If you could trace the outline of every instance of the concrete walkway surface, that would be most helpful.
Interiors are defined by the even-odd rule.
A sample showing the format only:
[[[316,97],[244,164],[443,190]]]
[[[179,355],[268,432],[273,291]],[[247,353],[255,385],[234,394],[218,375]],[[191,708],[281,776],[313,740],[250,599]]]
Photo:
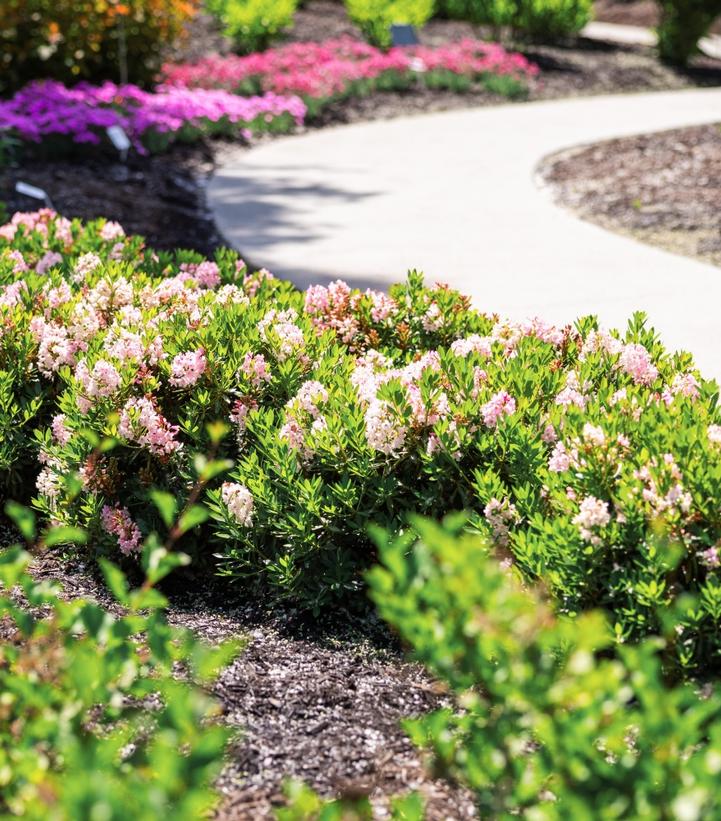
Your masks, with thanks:
[[[721,308],[721,270],[606,231],[556,207],[535,182],[535,170],[542,157],[565,148],[611,138],[721,120],[721,88],[584,98],[452,111],[335,128],[286,138],[231,156],[210,182],[208,197],[221,233],[251,261],[303,286],[340,277],[358,287],[383,287],[402,278],[409,267],[424,271],[429,281],[441,280],[472,296],[476,307],[520,319],[535,316],[563,324],[592,312],[608,327],[623,327],[633,310],[645,310],[668,346],[692,351],[705,374],[721,379],[719,312]]]

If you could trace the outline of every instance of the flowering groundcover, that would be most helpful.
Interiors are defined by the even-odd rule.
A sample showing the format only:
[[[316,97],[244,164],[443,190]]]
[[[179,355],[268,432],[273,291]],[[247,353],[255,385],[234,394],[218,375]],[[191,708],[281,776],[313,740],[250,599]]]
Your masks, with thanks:
[[[166,84],[192,88],[220,89],[241,94],[258,94],[266,92],[301,96],[308,106],[310,115],[315,115],[328,102],[371,91],[405,89],[420,81],[432,88],[445,88],[458,92],[467,91],[478,83],[507,96],[522,96],[539,73],[539,68],[520,54],[506,51],[500,44],[467,39],[437,47],[394,48],[384,51],[349,37],[317,43],[308,42],[294,43],[243,57],[211,55],[193,64],[166,64],[162,76]]]
[[[89,528],[94,552],[134,558],[144,534],[165,525],[147,494],[159,486],[181,511],[196,475],[196,454],[211,451],[234,464],[224,475],[209,476],[205,492],[213,515],[183,539],[183,548],[242,583],[315,608],[361,588],[360,571],[374,562],[374,549],[365,532],[372,521],[397,532],[411,510],[435,516],[457,508],[470,511],[469,526],[490,538],[502,556],[528,578],[541,578],[562,612],[573,613],[591,606],[607,607],[619,642],[657,632],[660,619],[674,619],[677,640],[670,653],[682,669],[717,665],[720,642],[721,426],[717,385],[701,378],[688,354],[670,354],[638,315],[623,333],[603,331],[592,317],[560,329],[537,320],[517,324],[471,309],[467,298],[443,285],[426,286],[416,272],[386,293],[353,291],[341,281],[302,292],[262,271],[251,274],[234,252],[222,251],[213,262],[190,252],[155,254],[116,224],[98,221],[82,225],[45,210],[16,216],[0,230],[0,470],[9,495],[36,483],[35,507],[52,521]],[[230,428],[218,447],[213,445],[218,419]],[[699,595],[695,606],[683,606],[686,591]]]
[[[174,140],[194,140],[204,135],[249,135],[262,132],[285,132],[303,123],[306,111],[304,103],[297,96],[281,96],[272,92],[245,98],[220,90],[160,88],[155,92],[146,92],[133,85],[121,86],[108,82],[98,87],[83,83],[71,89],[55,80],[31,82],[7,101],[0,101],[0,132],[4,130],[17,134],[23,141],[42,142],[61,141],[85,145],[102,143],[107,127],[118,125],[126,131],[140,153],[163,150]]]

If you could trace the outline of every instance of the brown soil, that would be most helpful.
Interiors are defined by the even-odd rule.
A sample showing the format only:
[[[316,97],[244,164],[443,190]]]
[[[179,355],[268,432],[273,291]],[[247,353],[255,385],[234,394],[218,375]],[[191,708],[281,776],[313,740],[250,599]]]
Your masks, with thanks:
[[[20,179],[46,190],[57,208],[67,216],[87,219],[102,216],[121,222],[127,230],[145,235],[151,245],[160,248],[187,247],[209,255],[222,243],[205,205],[204,184],[223,145],[216,142],[191,146],[178,146],[167,154],[151,158],[131,157],[126,170],[114,156],[84,151],[79,157],[53,162],[26,153],[14,166],[0,169],[0,201],[4,201],[8,211],[35,209],[37,202],[14,194],[15,183]],[[685,88],[700,85],[721,85],[721,62],[699,57],[688,71],[676,71],[659,63],[650,49],[623,48],[582,40],[566,46],[539,46],[524,50],[528,57],[538,63],[542,71],[541,79],[529,94],[532,101],[590,94]],[[483,90],[463,95],[417,88],[407,93],[380,93],[328,106],[317,123],[310,123],[308,128],[373,119],[385,119],[406,114],[504,103],[504,99]],[[348,21],[343,5],[332,0],[311,0],[298,13],[289,40],[317,40],[344,35],[359,36],[356,28]],[[209,15],[201,15],[195,20],[189,37],[170,56],[175,59],[193,60],[209,50],[227,50],[228,44]],[[422,31],[422,39],[430,45],[480,34],[469,24],[457,21],[434,20]]]
[[[551,186],[556,201],[575,211],[582,217],[610,229],[622,232],[677,253],[696,257],[721,266],[721,128],[712,125],[615,140],[566,152],[549,159],[542,170],[543,179]]]
[[[225,821],[251,821],[273,817],[274,808],[283,804],[283,781],[289,778],[301,779],[325,796],[368,796],[381,813],[391,797],[417,789],[425,798],[429,821],[463,820],[476,817],[471,794],[432,777],[399,724],[402,720],[450,704],[444,690],[418,665],[406,662],[396,640],[370,610],[356,615],[327,614],[319,621],[290,609],[270,611],[259,601],[238,602],[237,590],[231,593],[216,580],[187,580],[166,591],[171,599],[170,622],[191,629],[203,639],[213,644],[231,636],[243,636],[249,641],[244,651],[221,675],[213,691],[221,703],[225,722],[239,731],[217,786],[222,798],[216,817]],[[118,612],[107,590],[91,568],[49,552],[33,560],[33,576],[61,582],[68,597],[89,597]],[[203,590],[199,595],[187,590]]]

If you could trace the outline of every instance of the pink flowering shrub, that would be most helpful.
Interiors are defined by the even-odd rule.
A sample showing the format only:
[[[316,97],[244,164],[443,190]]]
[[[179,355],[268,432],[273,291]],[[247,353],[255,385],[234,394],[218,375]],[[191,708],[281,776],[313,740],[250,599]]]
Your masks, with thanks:
[[[479,83],[510,96],[522,95],[540,71],[521,54],[506,51],[500,44],[468,39],[435,47],[394,48],[384,51],[362,42],[346,37],[319,43],[294,43],[243,57],[211,55],[193,64],[167,64],[162,75],[166,85],[191,88],[220,89],[241,94],[257,94],[268,92],[283,95],[297,95],[305,101],[312,117],[327,102],[374,90],[401,89],[422,82],[430,87],[464,91]]]
[[[108,142],[104,129],[117,125],[123,127],[140,153],[163,150],[174,140],[188,141],[219,134],[230,136],[264,132],[285,132],[303,123],[306,111],[304,103],[295,95],[282,96],[271,91],[255,96],[243,97],[218,89],[160,87],[154,92],[146,92],[133,85],[120,86],[110,82],[97,86],[83,84],[69,88],[55,80],[31,82],[8,100],[0,101],[0,130],[8,130],[28,142],[46,144],[52,150],[67,144],[94,145]]]
[[[183,537],[184,544],[221,572],[313,608],[361,587],[359,571],[374,559],[366,528],[374,521],[397,531],[412,511],[435,516],[454,510],[468,510],[470,526],[492,542],[508,567],[542,581],[564,613],[605,606],[620,642],[657,631],[661,619],[675,619],[677,642],[669,651],[684,669],[718,657],[721,611],[721,418],[715,384],[704,380],[687,354],[669,354],[637,315],[624,333],[604,331],[592,317],[561,328],[536,320],[512,322],[471,309],[467,298],[439,283],[427,287],[417,273],[385,293],[353,290],[341,281],[300,292],[265,271],[251,275],[233,252],[221,252],[213,262],[189,253],[155,255],[112,223],[79,224],[45,211],[17,216],[0,230],[0,462],[4,484],[35,486],[35,507],[55,522],[89,528],[97,550],[134,555],[134,543],[163,524],[148,499],[149,487],[160,487],[182,510],[196,474],[198,453],[213,449],[208,425],[221,419],[229,430],[218,446],[218,458],[233,464],[227,473],[210,476],[204,489],[213,519]],[[696,596],[696,605],[681,607],[681,594]]]

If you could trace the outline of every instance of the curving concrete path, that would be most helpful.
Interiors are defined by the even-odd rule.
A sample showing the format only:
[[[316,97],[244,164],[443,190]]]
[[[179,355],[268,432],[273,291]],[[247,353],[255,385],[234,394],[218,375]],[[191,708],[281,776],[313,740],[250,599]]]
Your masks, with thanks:
[[[586,98],[448,112],[336,128],[282,139],[230,157],[209,183],[208,198],[222,234],[254,262],[301,285],[342,277],[358,287],[384,286],[403,277],[407,268],[416,268],[471,295],[478,307],[520,319],[535,315],[564,324],[583,314],[596,313],[607,326],[623,326],[633,310],[645,310],[668,346],[692,351],[705,374],[721,379],[720,313],[721,309],[721,269],[651,247],[584,222],[555,206],[535,182],[535,170],[542,157],[568,147],[615,137],[721,120],[721,88]]]

